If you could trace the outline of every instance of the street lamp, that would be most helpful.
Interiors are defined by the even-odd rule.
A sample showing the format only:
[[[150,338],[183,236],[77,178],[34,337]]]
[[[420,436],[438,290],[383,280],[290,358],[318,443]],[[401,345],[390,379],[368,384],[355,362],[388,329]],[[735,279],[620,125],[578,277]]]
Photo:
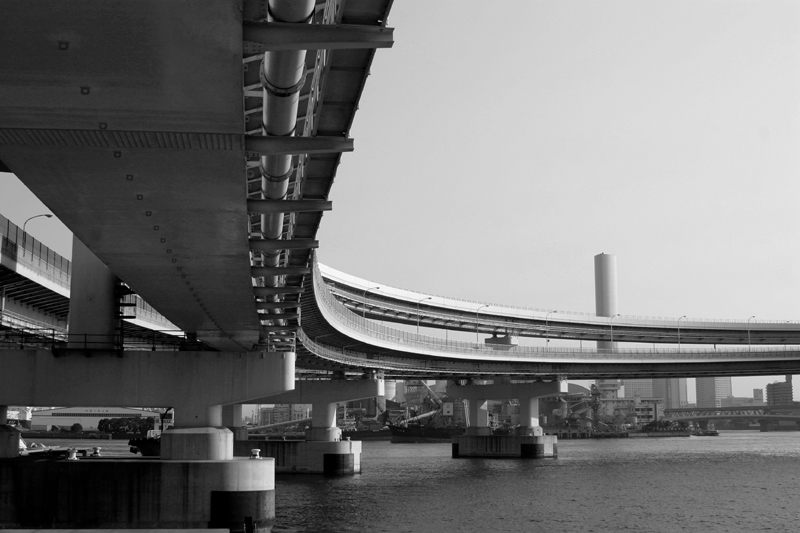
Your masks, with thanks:
[[[362,318],[365,320],[366,309],[367,305],[367,301],[366,296],[369,291],[374,290],[380,289],[380,286],[375,286],[364,290],[363,293],[363,311]]]
[[[547,335],[549,328],[549,315],[557,312],[557,310],[553,310],[546,313],[545,326],[545,335]]]
[[[479,343],[479,329],[478,316],[480,309],[491,306],[489,305],[491,304],[483,304],[476,309],[476,324],[475,329],[476,327],[476,342]]]
[[[420,320],[420,302],[423,301],[432,299],[432,297],[431,296],[427,296],[417,301],[417,330],[416,332],[418,336],[419,334]]]
[[[755,319],[755,314],[747,319],[747,327],[748,347],[748,351],[751,351],[751,346],[750,325],[750,320]]]
[[[618,313],[613,315],[610,318],[610,337],[611,349],[613,352],[613,319],[621,315]]]
[[[677,319],[677,329],[678,349],[679,354],[680,352],[681,341],[680,338],[680,320],[686,318],[686,315],[683,315]]]
[[[41,214],[38,214],[30,217],[25,220],[22,227],[23,233],[23,240],[22,244],[23,250],[23,257],[25,256],[26,236],[26,227],[28,223],[32,220],[36,218],[42,217],[51,218],[53,215],[49,213],[45,213]]]

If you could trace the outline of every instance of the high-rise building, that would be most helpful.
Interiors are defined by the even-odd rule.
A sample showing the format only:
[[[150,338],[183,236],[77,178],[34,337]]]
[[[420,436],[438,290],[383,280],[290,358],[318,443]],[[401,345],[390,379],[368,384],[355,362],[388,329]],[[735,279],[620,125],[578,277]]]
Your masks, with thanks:
[[[644,399],[658,399],[662,400],[663,409],[672,409],[685,407],[688,403],[687,396],[687,388],[686,378],[661,378],[659,379],[627,379],[623,381],[624,389],[624,398],[629,399],[637,398]]]
[[[687,390],[687,382],[686,378],[662,378],[653,380],[653,397],[663,399],[663,404],[665,409],[674,409],[686,407],[688,403]]]
[[[654,396],[653,385],[654,379],[625,379],[622,384],[624,388],[624,398],[628,399],[639,398],[653,398]]]
[[[784,382],[777,382],[766,385],[767,399],[767,406],[778,406],[793,405],[792,375],[787,375]]]
[[[732,395],[732,388],[731,377],[700,377],[696,378],[696,397],[697,407],[702,408],[708,408],[721,407],[722,399]]]
[[[753,389],[753,398],[755,402],[763,403],[764,399],[764,390],[762,389]]]

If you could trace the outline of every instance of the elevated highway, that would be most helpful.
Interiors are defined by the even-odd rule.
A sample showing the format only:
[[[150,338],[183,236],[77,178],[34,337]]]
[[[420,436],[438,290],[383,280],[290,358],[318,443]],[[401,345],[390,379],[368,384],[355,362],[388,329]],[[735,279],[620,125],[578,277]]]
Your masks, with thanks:
[[[388,377],[446,378],[460,379],[496,376],[524,376],[541,380],[654,377],[765,375],[792,373],[800,369],[800,346],[775,342],[771,347],[747,342],[755,334],[746,327],[759,327],[758,339],[795,339],[800,325],[789,323],[754,324],[717,321],[692,321],[692,325],[718,338],[725,339],[728,344],[702,349],[660,344],[658,348],[616,348],[609,350],[575,347],[536,347],[507,344],[488,344],[479,338],[480,333],[542,337],[550,337],[552,312],[519,309],[444,298],[386,287],[350,276],[317,265],[303,287],[301,343],[304,349],[298,351],[298,367],[320,371],[357,372],[381,371]],[[598,340],[617,340],[617,326],[606,317],[562,313],[554,336]],[[624,340],[659,338],[663,344],[676,327],[673,321],[620,316],[628,330]],[[475,333],[474,342],[421,335],[408,329],[396,329],[377,322],[373,318],[409,325],[419,323]]]
[[[343,151],[353,150],[348,135],[375,49],[392,45],[392,30],[385,27],[390,0],[272,2],[269,16],[266,2],[245,2],[84,0],[80,5],[12,0],[4,3],[0,27],[4,51],[0,58],[0,169],[15,173],[74,233],[102,263],[177,326],[217,349],[249,350],[258,345],[292,347],[298,322],[297,298],[322,213],[330,208],[327,196]]]
[[[361,279],[320,264],[320,272],[332,295],[355,313],[369,319],[415,326],[503,336],[638,343],[687,344],[774,345],[800,345],[800,322],[792,321],[767,322],[754,320],[697,319],[689,317],[661,318],[630,315],[603,317],[592,314],[557,310],[517,308],[497,303],[471,301],[395,288],[381,283]]]

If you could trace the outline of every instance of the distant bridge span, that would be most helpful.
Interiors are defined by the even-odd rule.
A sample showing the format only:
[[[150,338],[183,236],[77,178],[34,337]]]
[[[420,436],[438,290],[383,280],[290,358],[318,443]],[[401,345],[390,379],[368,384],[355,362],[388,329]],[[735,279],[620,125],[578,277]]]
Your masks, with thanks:
[[[668,409],[664,410],[664,419],[672,421],[683,421],[737,419],[778,420],[785,420],[800,421],[800,409],[791,407],[747,406],[736,406],[734,407],[702,408],[688,408]]]

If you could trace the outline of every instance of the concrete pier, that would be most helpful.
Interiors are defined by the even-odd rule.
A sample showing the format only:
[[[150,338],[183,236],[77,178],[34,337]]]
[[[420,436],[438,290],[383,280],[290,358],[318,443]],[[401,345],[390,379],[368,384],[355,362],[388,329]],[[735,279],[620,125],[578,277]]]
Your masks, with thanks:
[[[225,528],[231,531],[243,531],[242,524],[249,519],[256,532],[270,532],[274,519],[274,460],[194,461],[129,460],[88,458],[75,461],[22,458],[0,460],[0,528],[121,528]]]
[[[336,403],[375,397],[384,396],[384,379],[377,377],[370,377],[361,380],[296,381],[294,390],[259,400],[259,403],[312,403],[312,415],[311,426],[306,432],[306,440],[292,440],[284,441],[259,439],[253,436],[247,440],[235,440],[234,453],[237,457],[250,455],[252,449],[259,449],[261,456],[275,458],[277,473],[303,473],[333,475],[351,475],[361,472],[361,457],[362,445],[360,441],[341,440],[341,431],[336,425]]]
[[[532,382],[499,380],[493,383],[458,385],[454,383],[448,384],[447,393],[449,397],[467,399],[469,404],[468,413],[470,424],[464,435],[455,438],[452,447],[452,458],[471,457],[498,458],[534,458],[557,457],[557,436],[544,434],[539,422],[538,397],[553,395],[561,392],[566,382]],[[513,435],[493,435],[488,425],[488,415],[485,407],[487,399],[514,399],[518,399],[520,404],[520,425]]]
[[[557,458],[557,437],[553,435],[532,436],[528,435],[465,435],[456,437],[452,445],[452,458],[459,458],[474,457],[487,458]]]
[[[219,527],[241,532],[246,522],[257,532],[269,532],[274,516],[274,459],[233,459],[233,433],[222,425],[222,406],[249,401],[293,388],[295,354],[259,352],[134,352],[69,350],[59,353],[32,350],[3,352],[5,368],[18,379],[7,381],[0,390],[0,405],[146,406],[153,407],[175,406],[176,426],[162,434],[161,460],[90,458],[73,461],[32,456],[0,459],[0,528],[198,528]]]

